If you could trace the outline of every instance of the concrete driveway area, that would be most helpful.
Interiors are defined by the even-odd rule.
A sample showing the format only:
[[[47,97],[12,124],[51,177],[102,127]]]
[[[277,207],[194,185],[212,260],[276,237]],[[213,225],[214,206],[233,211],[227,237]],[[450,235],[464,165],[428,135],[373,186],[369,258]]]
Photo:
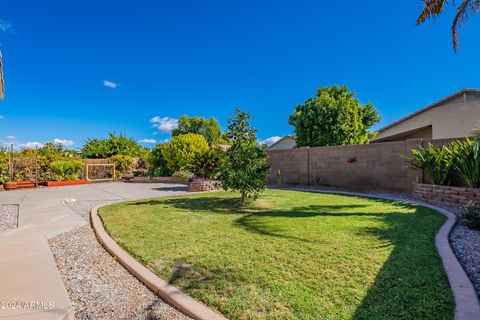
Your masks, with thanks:
[[[48,244],[48,239],[72,229],[83,225],[87,222],[65,204],[69,201],[106,200],[114,201],[119,200],[140,199],[181,194],[186,192],[186,186],[165,184],[133,184],[118,182],[78,186],[34,189],[0,192],[0,204],[19,204],[19,213],[18,228],[0,233],[0,319],[8,318],[17,319],[69,319],[73,317],[71,304]]]

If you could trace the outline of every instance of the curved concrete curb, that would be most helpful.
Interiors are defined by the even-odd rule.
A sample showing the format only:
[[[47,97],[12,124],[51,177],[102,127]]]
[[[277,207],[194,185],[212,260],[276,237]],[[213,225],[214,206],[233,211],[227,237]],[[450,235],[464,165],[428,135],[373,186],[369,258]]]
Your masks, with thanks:
[[[111,255],[115,257],[125,268],[145,284],[150,289],[159,295],[163,300],[172,305],[187,315],[197,320],[226,320],[224,317],[213,311],[201,303],[177,289],[161,279],[148,269],[138,262],[119,246],[108,234],[104,228],[102,223],[98,215],[98,209],[106,204],[94,207],[91,211],[91,223],[95,233],[99,241]]]
[[[456,306],[454,320],[476,320],[480,319],[480,304],[473,286],[470,280],[455,255],[450,246],[449,239],[449,235],[456,222],[456,215],[445,209],[418,201],[400,199],[393,197],[372,195],[363,193],[328,190],[316,190],[297,188],[290,188],[286,190],[309,192],[357,196],[369,198],[393,200],[400,201],[415,205],[426,207],[438,211],[447,217],[447,221],[442,225],[435,238],[435,242],[437,250],[440,256],[450,284],[455,300]]]

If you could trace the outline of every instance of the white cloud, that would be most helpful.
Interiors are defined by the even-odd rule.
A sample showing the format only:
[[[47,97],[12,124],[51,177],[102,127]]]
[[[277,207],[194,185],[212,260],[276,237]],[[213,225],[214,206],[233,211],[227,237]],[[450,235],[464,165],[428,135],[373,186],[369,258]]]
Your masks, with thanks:
[[[10,135],[6,136],[3,140],[2,138],[2,143],[13,143],[17,141],[17,138],[16,137],[12,135]]]
[[[283,137],[277,136],[274,136],[270,137],[264,140],[260,141],[259,142],[260,145],[267,144],[265,145],[269,146],[280,140]]]
[[[18,148],[21,149],[30,149],[41,148],[45,145],[43,143],[34,141],[35,142],[27,142],[22,144],[18,144]]]
[[[138,141],[141,143],[149,144],[153,144],[157,142],[155,139],[151,139],[145,138],[141,140]]]
[[[17,139],[16,137],[12,135],[9,135],[0,140],[1,146],[4,148],[8,148],[6,149],[10,150],[12,144],[13,146],[13,147],[16,151],[18,148],[18,144]]]
[[[30,141],[23,143],[19,142],[17,138],[13,135],[9,135],[0,140],[0,146],[3,146],[5,148],[10,149],[11,145],[13,145],[13,149],[15,150],[30,149],[41,148],[46,144],[41,142],[35,141]],[[71,140],[55,138],[53,141],[56,144],[60,144],[66,147],[73,145],[74,142]]]
[[[164,133],[168,133],[177,128],[178,126],[178,119],[174,118],[167,117],[163,117],[155,116],[154,118],[150,119],[150,122],[153,123],[153,127],[158,129],[158,131]]]
[[[6,32],[15,33],[13,27],[11,23],[5,20],[1,19],[0,20],[0,31]]]
[[[73,145],[74,143],[74,141],[66,139],[63,139],[55,138],[53,141],[54,144],[59,144],[65,147],[68,147]]]
[[[39,148],[43,147],[44,144],[39,142],[33,141],[28,142],[24,143],[19,143],[16,137],[12,135],[9,135],[4,138],[0,140],[1,143],[4,148],[10,149],[13,144],[13,150],[32,149]]]
[[[116,83],[111,81],[105,80],[103,80],[103,84],[106,88],[107,87],[114,89],[117,88],[119,84]]]
[[[30,141],[25,143],[19,143],[16,137],[12,135],[10,135],[0,140],[0,142],[5,149],[6,147],[9,151],[11,147],[13,144],[13,149],[17,151],[19,150],[26,149],[31,149],[40,148],[44,146],[44,144],[40,142],[32,141],[34,142]]]

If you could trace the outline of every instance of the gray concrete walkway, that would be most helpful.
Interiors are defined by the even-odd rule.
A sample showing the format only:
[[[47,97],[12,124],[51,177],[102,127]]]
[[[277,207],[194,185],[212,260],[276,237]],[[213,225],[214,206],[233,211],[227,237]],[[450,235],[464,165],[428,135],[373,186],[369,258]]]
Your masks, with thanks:
[[[73,199],[77,201],[96,200],[119,200],[138,199],[180,194],[186,192],[186,187],[179,185],[157,184],[131,184],[119,182],[111,183],[93,184],[78,186],[22,190],[5,192],[0,192],[0,204],[19,204],[19,228],[0,233],[0,319],[68,319],[73,318],[71,304],[57,268],[48,244],[48,239],[54,236],[85,224],[85,220],[71,210],[64,202],[68,199]]]

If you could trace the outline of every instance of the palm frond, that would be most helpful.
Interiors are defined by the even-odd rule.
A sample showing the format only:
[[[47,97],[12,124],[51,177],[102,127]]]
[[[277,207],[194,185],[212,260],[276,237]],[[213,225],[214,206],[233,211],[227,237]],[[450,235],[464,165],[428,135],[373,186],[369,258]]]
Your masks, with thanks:
[[[476,0],[466,0],[458,6],[456,14],[452,24],[452,37],[454,49],[456,52],[458,49],[458,40],[459,38],[458,31],[461,27],[466,21],[471,13],[476,13],[480,5],[480,1]]]
[[[458,48],[459,38],[459,30],[464,23],[466,22],[470,15],[478,13],[480,10],[480,0],[465,0],[460,3],[456,9],[456,13],[451,28],[454,51],[457,52]],[[456,5],[455,0],[423,0],[424,6],[422,11],[417,19],[416,24],[419,25],[425,22],[427,19],[437,17],[442,13],[444,8],[447,4],[451,3],[455,6]]]
[[[417,19],[416,24],[419,25],[423,23],[428,19],[434,17],[435,17],[441,14],[445,5],[449,4],[449,0],[423,0],[424,4],[424,7],[421,13]]]

